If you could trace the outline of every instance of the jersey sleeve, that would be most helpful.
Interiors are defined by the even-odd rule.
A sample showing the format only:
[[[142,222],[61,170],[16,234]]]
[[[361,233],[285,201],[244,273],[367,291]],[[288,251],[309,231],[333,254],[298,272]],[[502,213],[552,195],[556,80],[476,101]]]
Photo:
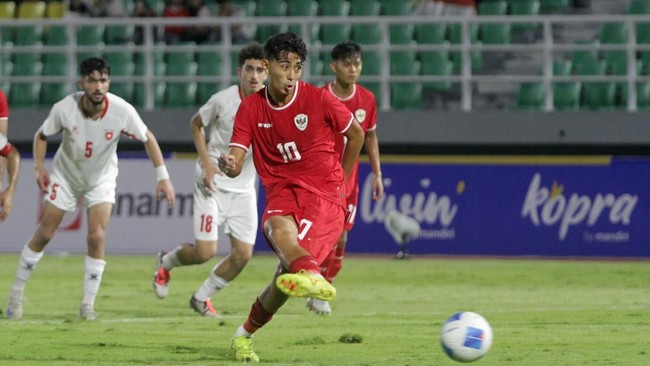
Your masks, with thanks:
[[[369,105],[368,118],[368,123],[366,131],[372,131],[376,129],[377,117],[377,107],[376,100],[374,96],[375,95],[370,92],[368,94]]]
[[[253,117],[255,115],[250,111],[254,108],[252,104],[253,98],[250,97],[243,101],[235,116],[233,131],[229,146],[232,147],[238,147],[248,152],[249,148],[251,145],[253,137],[251,126],[255,124]]]
[[[206,127],[219,116],[221,112],[219,109],[219,105],[218,100],[216,95],[213,95],[204,105],[200,107],[198,113],[201,118],[203,126]]]
[[[8,104],[6,96],[3,91],[0,90],[0,118],[8,118],[9,116],[9,111]]]
[[[121,133],[129,137],[136,139],[143,142],[147,141],[146,133],[148,129],[137,112],[130,104],[126,110],[125,126]]]
[[[328,91],[323,91],[321,98],[326,121],[331,125],[334,131],[341,133],[345,133],[351,125],[354,118],[353,115],[347,107]]]
[[[46,136],[50,136],[54,135],[58,133],[62,130],[63,126],[62,122],[63,120],[62,115],[62,111],[61,102],[54,104],[48,116],[43,123],[39,129],[42,134]]]

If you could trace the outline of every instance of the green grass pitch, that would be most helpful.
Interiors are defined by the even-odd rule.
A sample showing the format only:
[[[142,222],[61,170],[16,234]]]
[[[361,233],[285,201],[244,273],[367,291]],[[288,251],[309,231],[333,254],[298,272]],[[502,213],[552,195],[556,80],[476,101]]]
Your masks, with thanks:
[[[458,365],[445,356],[439,345],[439,333],[443,320],[458,310],[476,311],[487,318],[493,328],[494,342],[488,355],[473,364],[478,365],[566,366],[589,365],[650,366],[650,264],[640,261],[594,261],[502,259],[418,258],[396,260],[386,257],[365,258],[349,256],[335,284],[338,291],[331,316],[320,317],[307,311],[304,299],[291,299],[254,338],[254,347],[264,365],[380,365],[385,366]],[[82,289],[83,255],[64,256],[46,253],[27,286],[24,320],[0,320],[0,365],[235,365],[229,346],[234,331],[244,320],[256,295],[269,280],[276,263],[275,256],[256,255],[241,276],[212,300],[224,317],[219,320],[199,318],[189,309],[188,301],[195,288],[201,284],[214,263],[174,269],[169,298],[160,301],[154,296],[151,286],[154,256],[110,255],[96,305],[99,320],[93,323],[76,319]],[[0,259],[0,306],[3,310],[18,259],[17,254],[1,254]],[[362,343],[343,343],[338,340],[343,335],[359,336]]]

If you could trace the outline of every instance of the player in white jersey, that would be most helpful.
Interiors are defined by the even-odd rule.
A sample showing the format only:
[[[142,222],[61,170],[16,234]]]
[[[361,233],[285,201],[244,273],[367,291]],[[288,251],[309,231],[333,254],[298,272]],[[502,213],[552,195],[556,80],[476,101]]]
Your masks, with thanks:
[[[268,75],[262,64],[263,48],[256,43],[243,48],[239,55],[239,66],[237,72],[240,80],[239,85],[233,85],[213,95],[192,118],[191,123],[192,134],[199,157],[196,164],[193,213],[195,244],[184,243],[171,251],[161,251],[156,258],[156,268],[153,281],[153,288],[158,298],[164,299],[168,294],[171,269],[175,267],[205,263],[217,255],[218,225],[224,225],[225,233],[229,235],[231,246],[231,252],[218,262],[202,285],[196,290],[190,300],[190,307],[203,316],[212,317],[220,317],[213,306],[210,298],[236,278],[251,258],[256,237],[258,224],[257,203],[255,184],[257,176],[250,154],[243,166],[241,175],[235,179],[224,176],[218,168],[218,157],[223,153],[228,151],[235,115],[242,99],[260,90]],[[208,144],[205,140],[205,130],[210,127]]]
[[[5,221],[8,217],[11,211],[13,203],[13,195],[17,184],[20,165],[20,155],[16,148],[13,147],[11,143],[9,143],[5,135],[0,131],[0,157],[7,158],[8,185],[2,190],[0,190],[0,221]],[[0,182],[3,182],[3,174],[0,174]]]
[[[85,267],[83,293],[79,315],[83,319],[92,320],[96,319],[94,304],[105,266],[105,233],[115,201],[116,178],[118,173],[116,148],[121,135],[141,140],[157,174],[156,198],[166,197],[169,206],[174,206],[175,192],[164,164],[162,153],[155,137],[142,121],[134,107],[118,96],[108,93],[110,82],[110,67],[104,59],[90,58],[81,62],[79,85],[82,91],[71,94],[55,104],[34,137],[34,156],[37,184],[45,196],[44,212],[34,235],[25,245],[21,254],[15,280],[10,293],[7,305],[7,318],[21,318],[23,314],[23,295],[26,283],[43,255],[46,246],[54,235],[66,212],[74,210],[79,198],[83,197],[88,218],[87,255],[85,259]],[[44,163],[47,147],[47,138],[58,133],[62,133],[62,140],[54,157],[52,174],[45,168]]]

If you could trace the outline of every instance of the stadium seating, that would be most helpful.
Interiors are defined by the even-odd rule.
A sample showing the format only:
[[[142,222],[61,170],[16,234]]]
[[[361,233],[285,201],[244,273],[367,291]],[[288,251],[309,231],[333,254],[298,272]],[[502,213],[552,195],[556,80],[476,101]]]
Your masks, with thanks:
[[[553,84],[554,102],[554,109],[562,111],[575,111],[580,109],[580,97],[582,88],[582,84],[579,82],[557,82]]]
[[[560,11],[569,7],[569,0],[540,0],[540,4],[541,10],[545,12],[549,12]]]
[[[417,43],[426,44],[441,44],[446,42],[447,23],[436,23],[432,22],[432,23],[417,24],[415,27],[415,39]]]
[[[24,19],[43,18],[45,17],[45,12],[47,4],[45,1],[22,1],[18,5],[16,17]]]
[[[382,0],[380,0],[381,6],[381,14],[389,16],[405,16],[411,14],[413,9],[413,2],[409,1]]]
[[[422,75],[439,76],[451,76],[453,71],[453,64],[449,59],[447,51],[433,51],[431,52],[425,52],[420,55],[420,62],[421,68],[420,72]],[[452,85],[452,81],[443,81],[437,82],[425,83],[423,86],[424,90],[442,91],[451,89]]]
[[[636,84],[637,102],[637,108],[640,110],[646,110],[650,109],[650,83],[645,83],[641,82]],[[621,90],[621,99],[620,108],[626,108],[628,101],[628,90],[627,85],[623,85],[623,87]]]
[[[112,25],[105,27],[104,36],[104,42],[108,45],[122,44],[126,44],[133,41],[134,37],[135,30],[135,26],[131,25]]]
[[[304,17],[317,16],[318,12],[318,2],[315,0],[287,0],[287,15],[294,17]],[[319,34],[320,26],[317,24],[308,24],[309,39],[311,42],[315,42],[319,40]],[[289,25],[288,31],[301,35],[302,33],[300,25],[296,24]]]
[[[545,100],[544,87],[543,83],[521,83],[517,95],[517,108],[524,110],[543,110]]]
[[[258,0],[257,4],[256,13],[257,16],[266,17],[279,17],[287,15],[287,4],[285,1],[273,0]],[[263,24],[257,26],[256,35],[256,40],[261,43],[264,43],[270,37],[275,34],[285,32],[288,30],[287,23],[281,24]]]
[[[0,3],[0,19],[12,19],[15,17],[16,7],[16,3],[12,1],[4,1]],[[5,27],[0,27],[0,45],[10,42],[12,42],[12,31],[13,31],[12,27],[7,26]]]
[[[509,14],[516,16],[537,16],[540,12],[540,0],[509,0],[508,4],[509,10]],[[542,27],[540,23],[516,23],[512,25],[512,29],[513,33],[517,32],[530,31],[534,31]]]
[[[344,21],[339,24],[323,24],[320,28],[320,41],[325,45],[334,45],[346,40],[350,39],[351,27],[349,22]],[[328,1],[319,1],[319,15],[326,16],[334,16],[345,17],[349,15],[350,3],[344,0],[328,0]]]
[[[65,2],[61,1],[52,0],[47,2],[45,10],[45,17],[50,18],[62,18],[66,16],[67,10],[67,6]]]
[[[422,105],[422,83],[399,83],[391,83],[391,107],[401,110],[410,109],[421,109]]]
[[[9,89],[8,97],[8,103],[14,108],[34,108],[39,106],[39,97],[41,86],[41,82],[35,82],[33,83],[12,83]]]
[[[511,25],[508,23],[484,23],[480,25],[480,38],[484,44],[510,44],[511,29]],[[496,1],[480,2],[478,6],[479,14],[483,16],[503,16],[507,14],[507,2],[503,0]]]

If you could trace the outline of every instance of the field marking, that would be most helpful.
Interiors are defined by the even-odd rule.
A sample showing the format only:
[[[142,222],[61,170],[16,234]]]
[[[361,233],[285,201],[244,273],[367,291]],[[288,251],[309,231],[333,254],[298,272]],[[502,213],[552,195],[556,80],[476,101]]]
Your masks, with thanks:
[[[201,319],[200,317],[190,315],[181,317],[145,317],[131,318],[99,319],[95,321],[83,321],[79,319],[41,320],[12,320],[2,319],[0,322],[3,326],[14,325],[58,325],[68,323],[72,324],[87,323],[113,324],[118,323],[143,323],[165,321],[181,321],[191,319]],[[542,313],[552,311],[576,311],[599,310],[607,311],[614,310],[647,310],[650,306],[646,304],[638,304],[640,305],[619,306],[601,307],[603,306],[583,307],[544,307],[520,310],[499,308],[497,309],[480,308],[480,313],[520,313],[533,312]],[[397,312],[371,312],[349,313],[336,312],[333,316],[350,317],[372,317],[380,315],[398,315],[402,317],[406,315],[413,316],[420,316],[424,315],[429,317],[439,315],[444,316],[448,312],[436,311],[430,312],[411,313]],[[203,319],[207,322],[217,322],[221,320],[244,319],[248,315],[223,315],[222,318],[214,319]],[[278,314],[278,316],[287,317],[301,317],[312,314],[306,311],[304,314]]]

